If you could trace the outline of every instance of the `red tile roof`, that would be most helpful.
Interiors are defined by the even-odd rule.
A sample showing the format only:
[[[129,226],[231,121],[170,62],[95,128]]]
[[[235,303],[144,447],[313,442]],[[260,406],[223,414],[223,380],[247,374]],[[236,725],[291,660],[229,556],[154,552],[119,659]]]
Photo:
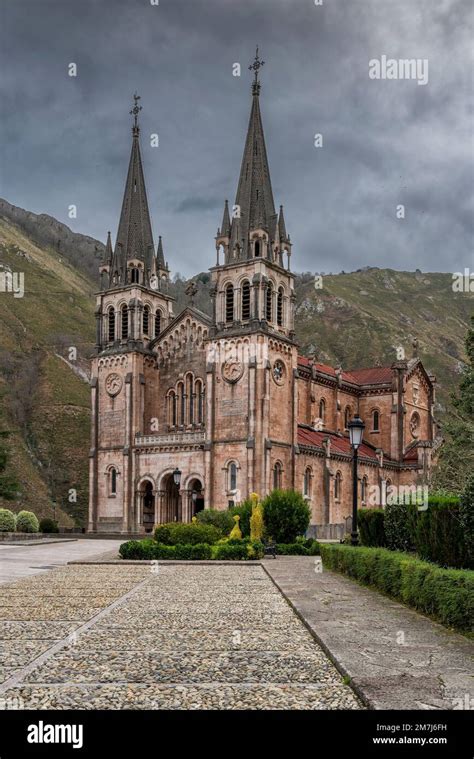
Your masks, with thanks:
[[[342,371],[342,377],[343,381],[358,385],[373,384],[383,384],[390,383],[392,379],[392,371],[391,367],[373,367],[371,368],[357,369],[349,371]],[[335,368],[328,365],[316,362],[314,365],[317,370],[332,377],[336,377],[336,372]],[[298,356],[298,364],[309,368],[311,366],[309,358],[302,356]]]
[[[311,446],[319,448],[323,448],[323,440],[329,438],[331,442],[331,452],[352,455],[352,451],[348,436],[341,436],[333,432],[323,430],[319,431],[303,425],[298,425],[298,444],[301,445]],[[362,443],[359,449],[359,455],[368,458],[375,460],[377,459],[374,447],[366,443]]]

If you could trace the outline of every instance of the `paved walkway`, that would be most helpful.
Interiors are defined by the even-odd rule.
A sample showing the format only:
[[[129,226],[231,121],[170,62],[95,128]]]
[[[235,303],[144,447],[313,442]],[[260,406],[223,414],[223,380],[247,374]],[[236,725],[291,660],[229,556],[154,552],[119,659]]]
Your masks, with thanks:
[[[31,545],[26,541],[21,545],[9,545],[0,543],[0,583],[11,582],[20,578],[46,572],[57,566],[61,566],[72,560],[89,559],[111,552],[115,557],[122,540],[79,539],[72,541]]]
[[[190,565],[172,566],[72,565],[2,586],[0,600],[1,678],[0,703],[4,708],[175,709],[363,709],[356,696],[260,566]]]
[[[463,636],[452,632],[415,611],[337,573],[316,571],[318,560],[312,557],[279,557],[276,561],[265,560],[264,567],[324,648],[329,652],[343,674],[350,676],[352,684],[368,705],[377,709],[474,709],[474,643]]]

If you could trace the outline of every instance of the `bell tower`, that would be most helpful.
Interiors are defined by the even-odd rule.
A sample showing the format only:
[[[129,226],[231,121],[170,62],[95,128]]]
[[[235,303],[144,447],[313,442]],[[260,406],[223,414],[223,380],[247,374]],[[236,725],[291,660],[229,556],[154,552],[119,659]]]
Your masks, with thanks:
[[[97,295],[96,318],[96,351],[92,361],[91,389],[92,393],[92,412],[90,466],[89,531],[130,532],[137,521],[134,509],[135,460],[133,454],[135,435],[148,433],[156,410],[159,388],[155,354],[150,346],[173,318],[173,298],[168,294],[169,270],[164,258],[161,236],[155,251],[140,148],[138,116],[141,110],[140,97],[135,93],[132,111],[132,146],[115,247],[113,249],[110,231],[100,268],[100,291]]]
[[[279,486],[290,487],[293,480],[292,450],[296,440],[296,413],[293,407],[296,391],[297,348],[294,335],[294,275],[290,272],[291,243],[286,227],[282,205],[277,213],[275,208],[261,114],[259,72],[264,63],[260,58],[257,47],[255,58],[249,69],[254,72],[251,109],[235,200],[231,209],[225,200],[222,222],[216,236],[217,263],[211,268],[213,308],[213,324],[210,334],[208,370],[208,399],[213,398],[212,409],[214,416],[213,459],[215,487],[231,496],[233,490],[239,491],[229,501],[245,498],[253,490],[265,495],[272,488],[275,463],[281,467],[281,476],[274,481]],[[238,466],[238,488],[229,488],[226,473],[229,456],[235,457]],[[217,491],[213,498],[222,498]]]

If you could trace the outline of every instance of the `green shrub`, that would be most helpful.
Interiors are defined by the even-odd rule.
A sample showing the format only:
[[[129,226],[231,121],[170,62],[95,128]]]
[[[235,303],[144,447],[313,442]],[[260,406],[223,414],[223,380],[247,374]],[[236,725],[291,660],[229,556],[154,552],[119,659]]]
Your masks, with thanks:
[[[462,522],[461,513],[461,507],[459,501],[430,499],[427,510],[419,512],[415,534],[415,548],[420,558],[435,562],[445,567],[468,567],[469,563],[468,559],[467,534]]]
[[[469,568],[474,569],[474,473],[469,478],[460,500],[460,508],[459,515],[464,537],[464,565]]]
[[[149,539],[143,540],[132,540],[122,544],[119,549],[119,554],[123,559],[144,560],[170,559],[181,560],[203,560],[212,558],[212,550],[210,544],[183,544],[169,545],[158,543],[155,540]]]
[[[50,518],[42,518],[39,524],[39,531],[43,533],[59,533],[59,528],[57,522]]]
[[[180,523],[176,522],[158,526],[155,530],[154,537],[157,543],[168,545],[175,545],[182,544],[189,545],[205,543],[214,544],[221,537],[221,533],[218,528],[211,524],[202,524],[198,522],[184,523]]]
[[[299,541],[292,543],[276,543],[276,553],[279,555],[299,555],[314,556],[320,554],[320,548],[319,544],[316,540],[310,539],[309,540]]]
[[[213,548],[213,558],[217,560],[244,560],[248,559],[248,543],[234,541],[215,545]]]
[[[232,519],[232,525],[231,530],[234,525],[233,517],[236,515],[240,516],[239,526],[243,537],[250,537],[250,520],[252,513],[252,500],[249,498],[228,510],[228,512]]]
[[[390,550],[397,551],[408,551],[413,550],[415,539],[415,527],[417,511],[417,506],[405,503],[394,503],[385,505],[384,514],[384,528],[386,539],[386,545]]]
[[[218,529],[222,536],[228,535],[234,526],[234,522],[230,510],[205,509],[198,512],[196,516],[198,521],[198,523],[212,525]]]
[[[35,533],[39,532],[39,523],[37,518],[34,513],[29,511],[23,510],[18,513],[16,523],[16,529],[18,532],[29,533]]]
[[[474,572],[469,570],[445,569],[416,558],[406,553],[395,552],[380,548],[343,546],[345,545],[321,544],[321,552],[324,568],[341,572],[365,584],[373,586],[387,594],[433,617],[448,626],[467,631],[471,630],[474,617]]]
[[[11,511],[7,509],[0,508],[0,532],[14,532],[16,528],[16,518],[15,514]]]
[[[271,538],[278,543],[293,543],[298,535],[304,534],[308,527],[310,519],[310,510],[306,501],[301,493],[291,490],[274,490],[263,500],[264,521],[266,537]]]
[[[386,540],[384,524],[385,513],[383,509],[367,508],[358,510],[358,521],[359,535],[361,544],[365,546],[380,547],[386,546]]]

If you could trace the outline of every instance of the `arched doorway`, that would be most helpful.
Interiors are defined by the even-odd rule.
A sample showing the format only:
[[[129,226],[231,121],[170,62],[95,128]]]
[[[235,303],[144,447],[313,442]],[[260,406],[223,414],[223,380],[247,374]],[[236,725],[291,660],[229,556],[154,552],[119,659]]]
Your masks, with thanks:
[[[163,515],[162,522],[164,523],[182,520],[182,512],[181,497],[179,488],[174,481],[173,474],[171,473],[164,478],[163,485],[164,496],[163,503]]]
[[[149,481],[144,482],[143,495],[143,527],[146,533],[152,533],[155,522],[155,497],[153,491],[153,484]]]
[[[189,485],[191,503],[190,501],[190,519],[194,516],[200,511],[204,509],[204,496],[202,490],[203,489],[202,484],[200,480],[196,478],[191,481]]]

